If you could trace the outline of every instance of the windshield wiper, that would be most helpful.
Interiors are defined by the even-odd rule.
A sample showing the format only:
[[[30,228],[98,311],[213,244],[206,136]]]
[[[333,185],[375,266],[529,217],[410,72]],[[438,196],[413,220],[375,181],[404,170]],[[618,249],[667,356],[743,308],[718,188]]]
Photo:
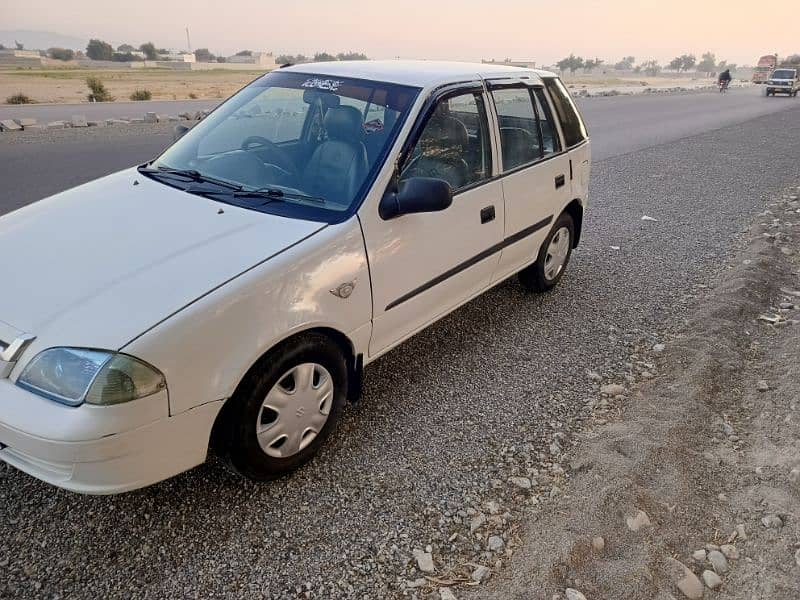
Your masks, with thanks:
[[[326,202],[324,198],[307,195],[299,192],[291,192],[276,188],[262,188],[252,190],[240,189],[236,189],[230,192],[226,191],[208,190],[189,190],[197,193],[218,195],[222,194],[227,195],[231,195],[235,198],[262,198],[268,201],[262,204],[273,202],[281,202],[290,199],[309,200],[318,204],[325,204]]]
[[[182,177],[194,182],[211,183],[236,191],[241,190],[241,186],[219,179],[206,175],[196,170],[190,169],[179,169],[162,166],[155,168],[147,166],[143,166],[138,169],[141,173],[145,174],[160,175],[158,174],[169,175],[174,175]]]
[[[326,204],[325,198],[317,197],[298,192],[287,191],[279,188],[259,188],[261,189],[249,190],[240,189],[234,192],[234,196],[239,197],[261,197],[271,199],[277,199],[288,198],[304,200],[308,200],[320,204]]]

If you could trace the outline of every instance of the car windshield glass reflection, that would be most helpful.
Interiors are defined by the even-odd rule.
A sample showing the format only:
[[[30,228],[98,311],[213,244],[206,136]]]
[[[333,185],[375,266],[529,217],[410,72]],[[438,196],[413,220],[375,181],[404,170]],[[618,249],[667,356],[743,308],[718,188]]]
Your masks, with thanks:
[[[286,72],[269,73],[241,91],[186,134],[156,160],[142,169],[143,173],[176,187],[217,199],[288,216],[333,222],[356,209],[392,144],[418,92],[417,88],[370,81]],[[259,196],[268,202],[253,202]]]

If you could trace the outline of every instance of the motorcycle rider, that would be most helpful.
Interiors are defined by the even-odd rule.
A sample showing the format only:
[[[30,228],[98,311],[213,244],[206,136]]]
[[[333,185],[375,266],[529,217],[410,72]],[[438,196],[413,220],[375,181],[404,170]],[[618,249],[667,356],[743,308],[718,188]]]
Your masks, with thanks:
[[[718,84],[723,85],[726,87],[729,85],[732,79],[729,68],[719,74]]]

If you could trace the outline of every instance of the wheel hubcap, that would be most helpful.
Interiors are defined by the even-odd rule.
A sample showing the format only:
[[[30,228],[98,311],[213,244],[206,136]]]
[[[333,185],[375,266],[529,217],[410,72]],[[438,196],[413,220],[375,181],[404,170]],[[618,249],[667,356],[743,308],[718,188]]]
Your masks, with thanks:
[[[565,266],[570,247],[571,242],[569,229],[565,227],[560,227],[552,237],[546,253],[544,268],[544,273],[547,280],[552,281],[559,275]]]
[[[314,440],[327,422],[333,402],[334,386],[329,372],[321,365],[314,363],[305,363],[294,367],[285,373],[267,394],[258,416],[256,427],[257,437],[262,450],[270,456],[277,458],[287,458],[300,452]]]

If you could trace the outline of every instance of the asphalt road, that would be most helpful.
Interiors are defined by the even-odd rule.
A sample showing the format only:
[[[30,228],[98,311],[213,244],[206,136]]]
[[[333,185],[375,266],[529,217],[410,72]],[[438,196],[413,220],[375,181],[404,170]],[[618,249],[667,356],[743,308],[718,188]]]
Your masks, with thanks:
[[[156,113],[177,115],[181,112],[188,111],[193,113],[202,110],[209,110],[219,104],[221,100],[207,99],[194,100],[162,101],[156,100],[143,102],[123,101],[100,103],[52,104],[20,105],[0,105],[0,120],[20,118],[34,118],[40,123],[45,123],[61,120],[70,120],[73,115],[84,115],[89,120],[104,120],[110,118],[131,118],[142,117],[145,112],[151,111]]]
[[[588,368],[617,383],[640,372],[625,365],[647,360],[651,344],[669,340],[667,334],[736,249],[738,237],[770,198],[798,180],[800,102],[742,97],[734,102],[753,103],[737,117],[756,116],[763,107],[792,109],[739,123],[717,119],[733,94],[713,101],[691,96],[712,126],[695,114],[692,135],[664,143],[628,129],[604,136],[602,123],[591,123],[602,159],[594,165],[591,206],[582,243],[557,291],[543,296],[528,295],[512,279],[473,301],[368,367],[364,400],[344,413],[340,428],[319,457],[295,476],[258,486],[228,475],[215,461],[143,491],[110,498],[84,497],[57,490],[4,466],[0,472],[0,597],[152,597],[387,598],[421,576],[411,551],[431,546],[437,576],[472,569],[467,563],[493,565],[505,555],[486,550],[486,538],[471,534],[469,520],[484,510],[494,532],[511,544],[515,519],[529,518],[536,502],[565,502],[559,491],[569,460],[561,454],[586,421],[586,399],[597,399],[597,385],[586,378]],[[27,160],[41,159],[38,171],[27,171],[24,160],[8,168],[9,146],[1,142],[2,194],[24,188],[21,177],[41,193],[39,178],[66,181],[58,161],[68,154],[96,159],[121,146],[129,159],[146,148],[102,141],[109,132],[80,132],[87,140],[31,144]],[[636,105],[643,124],[664,114],[664,98],[599,100],[595,110],[621,118]],[[531,477],[532,490],[521,490],[510,477]],[[680,124],[663,122],[659,134],[667,135]],[[497,502],[498,515],[489,515],[487,501]],[[630,141],[625,150],[611,146],[625,137]],[[645,213],[658,221],[641,221]],[[17,152],[28,145],[14,142]]]
[[[4,212],[106,174],[144,161],[158,154],[171,140],[171,126],[138,125],[109,131],[73,132],[31,132],[0,134],[0,213]],[[717,93],[699,93],[680,95],[647,95],[584,99],[579,101],[592,138],[594,161],[600,160],[669,141],[727,126],[760,116],[800,105],[800,99],[762,97],[759,89],[739,89],[722,96]],[[22,143],[27,138],[48,143]]]

